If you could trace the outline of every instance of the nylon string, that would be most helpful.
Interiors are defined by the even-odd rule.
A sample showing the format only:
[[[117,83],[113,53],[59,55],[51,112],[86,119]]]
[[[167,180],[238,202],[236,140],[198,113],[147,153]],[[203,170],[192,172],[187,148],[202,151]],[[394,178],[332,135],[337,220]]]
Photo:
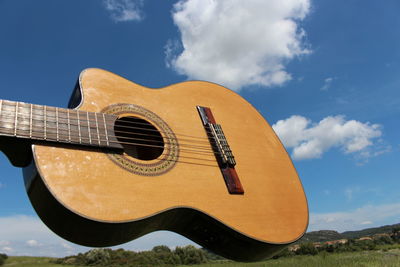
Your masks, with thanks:
[[[102,134],[99,130],[107,131],[108,135],[107,127],[111,125],[114,129],[114,123],[105,122],[105,124],[99,124],[106,127],[99,129],[97,122],[97,114],[103,116],[103,113],[88,112],[95,117],[95,120],[89,118],[85,120],[71,117],[71,115],[75,115],[80,116],[76,113],[86,113],[85,111],[62,109],[47,110],[46,114],[33,112],[27,113],[19,113],[17,109],[19,105],[9,105],[3,103],[0,113],[1,117],[12,119],[14,121],[5,121],[12,124],[15,121],[22,120],[22,122],[18,122],[18,126],[29,126],[30,130],[18,129],[18,136],[32,138],[43,139],[43,135],[35,137],[34,133],[43,134],[55,134],[55,132],[47,132],[48,129],[57,130],[57,141],[62,142],[68,142],[79,143],[66,137],[79,132],[69,128],[72,126],[77,126],[79,131],[81,127],[87,129],[89,134],[90,129],[95,129],[99,138],[80,136],[80,139],[93,140],[93,142],[106,142],[100,137],[106,137],[106,134]],[[187,138],[176,138],[179,142],[180,147],[179,151],[189,153],[200,155],[219,155],[219,153],[212,150],[208,137],[200,137],[184,134],[174,134],[177,136],[183,136]],[[114,136],[109,134],[108,137],[123,138],[124,140],[128,139],[129,142],[114,141],[110,140],[110,142],[130,145],[160,148],[164,148],[163,144],[169,144],[173,145],[173,143],[146,139],[121,136],[116,133],[132,133],[127,131],[120,131],[112,130],[117,134]],[[144,130],[150,134],[140,133],[133,133],[137,135],[152,137],[160,137],[150,132],[157,132],[166,133],[155,129],[149,129],[145,127],[139,127],[143,125],[149,126],[149,124],[127,120],[120,118],[119,120],[131,126],[123,125],[119,125],[120,128],[131,129],[135,129]],[[183,158],[215,162],[215,158],[211,159],[183,156],[179,156]],[[31,121],[39,121],[44,123],[43,127],[46,127],[46,132],[37,126],[33,126]],[[59,127],[51,127],[46,123],[54,123],[57,125],[63,125],[68,126],[68,129],[63,129]],[[15,114],[13,111],[3,110],[5,105],[15,108]],[[117,120],[116,115],[105,114],[109,119],[113,119],[113,122]],[[175,139],[163,135],[162,139],[173,140]],[[131,141],[144,141],[151,144],[136,143]],[[9,129],[13,129],[13,127],[8,127],[0,126],[0,128]],[[82,122],[88,125],[75,124],[74,122]],[[30,132],[30,134],[21,135],[20,132]],[[56,114],[59,116],[50,116],[51,112]],[[209,146],[202,146],[196,144],[206,144]],[[66,117],[60,116],[60,114],[66,114]],[[185,162],[183,163],[198,164],[191,162]],[[61,119],[69,122],[60,122]],[[165,151],[159,156],[165,155]],[[29,108],[27,107],[20,106],[20,108]],[[24,123],[29,120],[31,123]],[[212,167],[217,165],[208,165]],[[183,143],[188,141],[189,144]],[[36,107],[33,111],[37,111]],[[62,134],[63,131],[67,134]],[[96,128],[94,124],[96,122]]]

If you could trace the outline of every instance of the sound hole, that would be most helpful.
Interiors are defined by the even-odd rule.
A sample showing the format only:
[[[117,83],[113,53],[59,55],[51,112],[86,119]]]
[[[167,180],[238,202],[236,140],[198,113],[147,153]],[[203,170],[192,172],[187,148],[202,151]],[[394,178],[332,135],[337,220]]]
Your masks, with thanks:
[[[121,117],[116,120],[114,128],[117,140],[119,141],[124,148],[124,152],[128,155],[135,158],[142,160],[150,160],[158,158],[163,152],[164,148],[164,142],[162,137],[159,131],[151,124],[147,121],[136,117]]]

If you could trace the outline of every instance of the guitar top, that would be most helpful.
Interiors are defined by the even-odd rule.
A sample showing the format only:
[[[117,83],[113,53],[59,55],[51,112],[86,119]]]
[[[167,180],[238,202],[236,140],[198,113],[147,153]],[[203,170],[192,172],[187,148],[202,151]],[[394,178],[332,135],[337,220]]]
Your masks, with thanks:
[[[225,257],[243,261],[254,261],[270,256],[299,239],[305,233],[308,223],[308,210],[306,198],[299,178],[290,158],[273,130],[255,108],[234,92],[215,84],[197,81],[185,82],[158,89],[147,88],[101,69],[87,69],[81,73],[68,109],[50,107],[0,100],[0,147],[15,165],[24,167],[24,175],[28,194],[35,209],[44,222],[57,234],[75,243],[90,246],[109,246],[126,242],[155,230],[170,230],[181,234]],[[8,147],[11,141],[16,144],[12,152]]]

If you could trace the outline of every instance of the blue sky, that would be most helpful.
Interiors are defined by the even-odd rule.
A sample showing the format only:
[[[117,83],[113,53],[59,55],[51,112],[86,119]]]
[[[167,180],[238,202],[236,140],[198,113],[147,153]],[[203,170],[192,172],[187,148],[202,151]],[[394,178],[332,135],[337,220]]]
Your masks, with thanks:
[[[400,144],[398,140],[400,107],[400,31],[399,2],[395,0],[379,1],[343,0],[333,1],[289,0],[212,1],[208,0],[156,1],[116,0],[56,1],[0,0],[0,98],[38,104],[65,107],[80,71],[88,67],[97,67],[105,69],[148,87],[160,87],[190,79],[206,80],[219,83],[237,91],[258,109],[274,128],[291,155],[304,185],[310,208],[310,230],[330,229],[344,231],[396,223],[400,222],[399,160]],[[0,251],[12,255],[37,255],[60,256],[88,250],[58,238],[44,226],[34,212],[25,193],[21,170],[11,166],[5,156],[0,155]],[[158,232],[126,244],[121,247],[137,250],[149,249],[158,244],[173,246],[191,243],[186,239],[168,232]]]

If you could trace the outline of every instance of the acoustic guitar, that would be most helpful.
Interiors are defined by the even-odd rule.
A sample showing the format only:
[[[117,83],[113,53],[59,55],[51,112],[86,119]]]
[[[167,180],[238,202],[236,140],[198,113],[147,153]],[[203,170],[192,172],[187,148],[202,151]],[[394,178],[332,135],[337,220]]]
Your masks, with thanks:
[[[168,230],[178,233],[227,258],[242,261],[255,261],[270,256],[302,237],[308,225],[308,206],[301,182],[290,158],[273,130],[256,109],[236,93],[216,84],[198,81],[183,82],[159,89],[147,88],[101,69],[87,69],[81,73],[67,109],[25,103],[0,100],[0,149],[6,154],[13,165],[23,168],[26,189],[35,210],[47,226],[61,237],[78,244],[99,247],[121,244],[156,230]]]

